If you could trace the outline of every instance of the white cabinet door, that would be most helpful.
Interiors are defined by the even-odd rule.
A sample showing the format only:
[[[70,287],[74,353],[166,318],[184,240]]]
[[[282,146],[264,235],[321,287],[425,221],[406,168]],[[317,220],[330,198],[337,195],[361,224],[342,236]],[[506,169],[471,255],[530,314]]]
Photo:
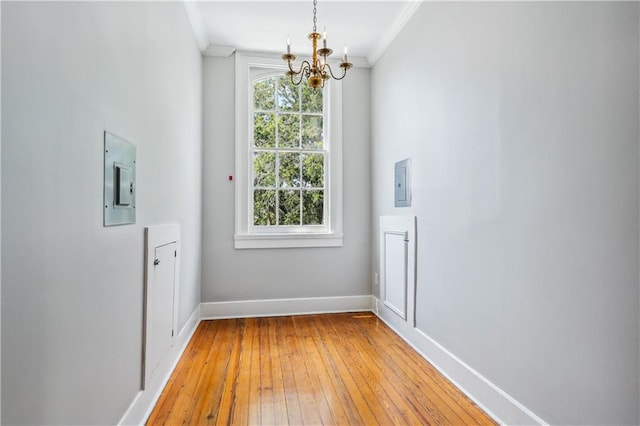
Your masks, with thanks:
[[[415,270],[416,248],[416,216],[381,216],[379,224],[380,297],[384,305],[400,317],[415,327],[415,307],[416,293]]]
[[[175,242],[154,248],[155,255],[152,279],[148,281],[147,296],[147,317],[148,321],[147,328],[147,368],[152,378],[161,361],[171,347],[175,328],[174,319],[175,299],[174,301],[177,245]]]

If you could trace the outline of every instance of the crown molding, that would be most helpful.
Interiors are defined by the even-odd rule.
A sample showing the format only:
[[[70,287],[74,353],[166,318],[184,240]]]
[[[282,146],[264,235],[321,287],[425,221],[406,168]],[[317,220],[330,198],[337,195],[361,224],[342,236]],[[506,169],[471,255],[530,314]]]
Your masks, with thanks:
[[[197,43],[202,54],[206,51],[210,44],[204,23],[203,17],[197,2],[193,1],[183,0],[183,4],[190,22]]]
[[[231,46],[224,46],[211,44],[202,52],[203,56],[218,57],[230,57],[236,50],[236,48]]]
[[[224,58],[229,57],[237,51],[248,56],[254,56],[267,58],[280,59],[282,55],[280,53],[256,51],[239,50],[231,46],[224,46],[211,44],[201,53],[206,57],[220,57]],[[366,57],[350,56],[349,61],[357,68],[371,68]],[[310,60],[310,56],[302,55],[297,56],[297,61],[304,60]],[[333,66],[339,63],[337,59],[335,60],[332,59],[328,62]]]
[[[238,50],[236,51],[248,56],[260,57],[265,58],[269,58],[281,60],[282,53],[269,52],[265,52],[245,50]],[[355,68],[371,68],[366,58],[357,56],[349,56],[349,62],[352,63]],[[296,64],[303,60],[311,61],[311,59],[308,55],[296,55]],[[333,67],[337,66],[340,62],[340,59],[331,59],[327,62]],[[286,62],[283,61],[282,64],[286,66]],[[212,55],[206,55],[209,56],[214,56]]]
[[[371,68],[374,65],[388,47],[421,5],[423,0],[412,0],[407,2],[394,21],[381,35],[377,40],[367,56],[367,60]]]

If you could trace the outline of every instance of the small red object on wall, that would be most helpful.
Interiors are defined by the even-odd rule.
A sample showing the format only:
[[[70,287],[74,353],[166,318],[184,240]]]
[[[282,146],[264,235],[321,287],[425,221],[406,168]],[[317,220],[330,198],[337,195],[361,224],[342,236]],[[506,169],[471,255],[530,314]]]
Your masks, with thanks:
[[[228,178],[229,181],[232,181],[233,180],[233,176],[231,175],[229,175]]]

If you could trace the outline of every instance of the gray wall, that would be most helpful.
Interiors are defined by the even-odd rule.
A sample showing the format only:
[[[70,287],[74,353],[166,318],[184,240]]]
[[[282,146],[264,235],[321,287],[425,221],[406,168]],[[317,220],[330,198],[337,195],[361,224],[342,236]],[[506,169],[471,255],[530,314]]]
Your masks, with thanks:
[[[204,58],[204,159],[203,264],[202,302],[285,298],[362,295],[371,293],[370,227],[370,151],[369,128],[370,72],[366,69],[352,69],[349,76],[343,81],[343,180],[344,202],[343,212],[344,246],[339,248],[235,250],[233,237],[235,226],[234,182],[228,182],[228,176],[234,174],[235,154],[234,103],[235,59],[230,58]]]
[[[372,119],[373,219],[384,214],[415,214],[418,218],[417,316],[420,329],[545,420],[557,424],[638,424],[639,332],[639,217],[638,78],[639,72],[638,3],[437,3],[425,2],[375,66],[372,73]],[[393,209],[393,162],[409,157],[413,158],[413,208]]]
[[[140,388],[143,304],[143,228],[150,224],[178,222],[182,225],[182,264],[179,321],[181,327],[200,302],[202,81],[202,61],[182,3],[20,3],[2,2],[2,256],[2,404],[3,424],[114,424],[120,419]],[[102,224],[103,130],[109,130],[137,145],[137,224],[105,228]]]

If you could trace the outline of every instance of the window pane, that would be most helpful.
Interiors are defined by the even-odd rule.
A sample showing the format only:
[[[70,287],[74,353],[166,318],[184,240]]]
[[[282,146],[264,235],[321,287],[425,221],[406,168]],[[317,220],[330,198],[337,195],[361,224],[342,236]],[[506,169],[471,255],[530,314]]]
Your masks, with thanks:
[[[260,80],[256,81],[254,85],[254,108],[258,110],[274,110],[275,88],[275,78],[267,78]]]
[[[308,149],[316,148],[321,150],[323,146],[323,116],[302,115],[302,147]]]
[[[259,147],[275,147],[275,122],[273,113],[254,113],[254,146]]]
[[[293,147],[298,148],[300,143],[300,114],[279,114],[278,119],[278,147]]]
[[[308,84],[302,84],[302,112],[313,112],[322,113],[323,109],[323,90],[319,88],[318,89],[314,89],[308,86]]]
[[[275,197],[275,190],[254,190],[254,225],[276,225],[275,204],[276,206]]]
[[[296,190],[289,190],[285,191],[279,191],[279,225],[300,225],[300,191]]]
[[[303,191],[303,225],[320,225],[324,223],[324,190],[310,190],[308,191]]]
[[[282,77],[278,79],[277,102],[278,109],[284,111],[294,111],[298,112],[300,110],[299,95],[299,87],[293,84],[289,77]]]
[[[279,186],[283,188],[300,187],[300,154],[294,153],[279,153]]]
[[[302,186],[305,187],[324,188],[324,154],[302,154]]]
[[[271,152],[256,152],[254,155],[253,165],[254,173],[254,187],[275,187],[275,153]]]

